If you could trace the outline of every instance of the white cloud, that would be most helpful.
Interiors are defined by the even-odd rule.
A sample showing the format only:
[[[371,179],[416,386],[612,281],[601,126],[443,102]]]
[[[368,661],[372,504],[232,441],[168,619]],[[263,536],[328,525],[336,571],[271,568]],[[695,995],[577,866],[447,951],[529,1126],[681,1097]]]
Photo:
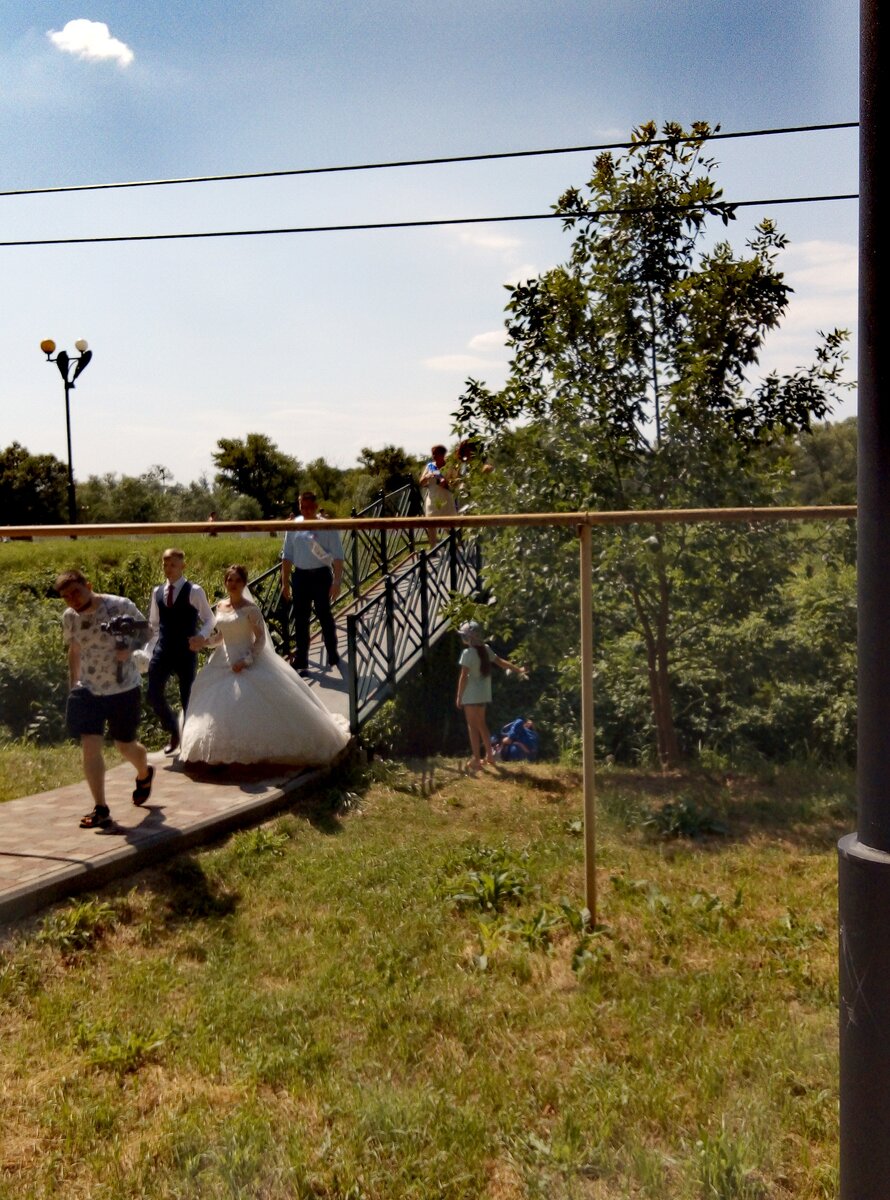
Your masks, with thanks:
[[[799,254],[789,253],[789,261],[785,267],[789,283],[798,291],[812,288],[836,297],[846,294],[855,298],[858,284],[858,252],[854,245],[825,242],[808,242],[798,248]]]
[[[482,231],[464,231],[459,232],[459,240],[466,244],[499,251],[515,249],[522,244],[520,240],[500,234],[489,233]]]
[[[490,350],[502,350],[506,342],[506,330],[502,329],[492,331],[475,335],[470,340],[468,345],[471,350],[485,351]]]
[[[48,31],[47,36],[60,51],[91,61],[114,60],[122,67],[127,67],[134,59],[134,53],[126,44],[111,35],[108,24],[82,18],[69,21],[61,31]]]
[[[511,287],[538,278],[541,272],[534,264],[525,263],[511,269],[508,275],[503,281],[505,285]]]
[[[857,350],[858,297],[857,292],[857,249],[854,244],[819,240],[793,244],[781,257],[779,264],[793,290],[788,308],[779,328],[767,336],[759,367],[751,376],[758,378],[771,371],[790,373],[813,362],[815,348],[820,339],[818,331],[828,331],[836,327],[848,329],[851,333],[845,378],[854,379]],[[855,413],[855,393],[847,393],[840,399],[834,414],[836,420]]]
[[[462,372],[482,368],[486,369],[492,366],[491,360],[476,355],[460,354],[451,354],[431,357],[423,360],[423,365],[431,370],[445,372]]]

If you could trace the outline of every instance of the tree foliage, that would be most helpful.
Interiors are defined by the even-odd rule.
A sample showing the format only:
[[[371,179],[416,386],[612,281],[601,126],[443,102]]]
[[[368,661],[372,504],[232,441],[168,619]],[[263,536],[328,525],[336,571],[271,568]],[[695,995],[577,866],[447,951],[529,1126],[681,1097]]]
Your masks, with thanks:
[[[812,428],[795,439],[791,455],[792,477],[790,491],[796,502],[802,504],[839,504],[848,505],[856,503],[857,449],[857,418],[852,417],[840,422],[827,422]]]
[[[16,441],[0,452],[0,508],[4,525],[57,524],[67,520],[67,467],[51,454],[32,454]]]
[[[275,517],[292,506],[296,501],[302,475],[302,468],[298,460],[284,453],[264,434],[248,433],[244,439],[220,438],[212,457],[218,471],[216,479],[219,484],[230,488],[238,494],[256,499],[264,518]]]
[[[568,189],[555,205],[573,239],[568,262],[510,289],[506,323],[512,358],[505,387],[494,393],[478,380],[469,380],[455,416],[459,431],[484,443],[499,469],[476,490],[483,504],[505,511],[544,507],[615,510],[768,506],[786,483],[788,442],[826,414],[842,383],[846,333],[836,329],[822,336],[811,365],[751,382],[767,333],[780,325],[790,291],[775,261],[787,242],[770,219],[761,220],[740,254],[728,241],[708,242],[708,217],[728,224],[736,216],[710,175],[716,164],[701,152],[709,126],[665,124],[661,138],[652,123],[635,130],[628,153],[599,155],[586,190]],[[659,758],[672,763],[681,753],[675,718],[677,674],[693,664],[705,630],[717,624],[743,621],[788,579],[787,532],[742,527],[673,525],[647,528],[636,526],[597,539],[597,587],[616,613],[614,635],[639,638]],[[525,597],[538,614],[565,607],[559,584],[547,586],[542,555],[521,544],[533,535],[525,532],[495,539],[500,549],[488,572],[500,594]]]
[[[260,507],[252,497],[240,495],[230,488],[217,484],[211,485],[204,475],[186,486],[170,482],[170,474],[163,466],[154,466],[141,475],[135,476],[107,473],[101,476],[91,476],[77,488],[80,518],[87,523],[153,523],[165,521],[205,521],[211,512],[215,512],[218,520],[255,520],[261,517]]]

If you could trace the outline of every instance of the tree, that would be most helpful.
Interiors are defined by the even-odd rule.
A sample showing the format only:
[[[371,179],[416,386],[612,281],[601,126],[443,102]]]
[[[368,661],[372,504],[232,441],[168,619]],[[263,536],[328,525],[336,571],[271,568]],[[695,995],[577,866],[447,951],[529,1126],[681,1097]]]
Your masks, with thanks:
[[[728,223],[736,216],[709,174],[716,164],[701,153],[710,126],[696,122],[688,132],[670,122],[661,134],[651,122],[634,131],[631,150],[617,158],[608,152],[597,157],[587,193],[571,187],[555,206],[574,237],[569,262],[511,289],[506,321],[512,359],[506,385],[496,394],[471,378],[455,415],[458,430],[485,443],[496,462],[520,465],[515,453],[537,446],[531,468],[495,472],[487,490],[504,507],[524,507],[531,472],[539,488],[537,506],[549,491],[556,507],[624,510],[769,504],[788,465],[783,457],[764,453],[823,418],[841,383],[845,330],[821,335],[813,365],[782,376],[772,372],[754,386],[747,381],[768,332],[777,327],[787,306],[789,289],[775,263],[786,241],[769,218],[759,224],[740,255],[724,240],[708,246],[705,235],[708,217]],[[674,661],[694,650],[696,625],[730,612],[736,620],[780,583],[789,569],[779,553],[765,554],[763,531],[667,525],[600,539],[597,571],[600,595],[626,599],[644,652],[658,756],[666,764],[681,756],[674,718]],[[520,551],[510,570],[535,570],[534,587],[542,586],[538,564]]]
[[[67,521],[67,467],[51,454],[33,455],[16,441],[0,452],[0,511],[4,523],[12,525],[55,524]]]
[[[215,512],[218,520],[224,521],[235,520],[257,520],[263,518],[260,506],[253,497],[238,494],[231,488],[221,484],[211,484],[204,474],[187,485],[173,484],[169,493],[174,512],[174,519],[185,521],[205,521],[211,512]]]
[[[367,474],[379,480],[378,487],[386,492],[394,491],[408,484],[415,478],[417,466],[403,448],[389,444],[378,450],[367,447],[362,448],[358,460],[360,465]]]
[[[265,434],[249,433],[244,440],[221,438],[217,443],[219,449],[211,455],[218,469],[216,481],[243,495],[252,497],[258,502],[264,518],[274,517],[292,504],[299,489],[302,469],[297,459],[283,453]]]
[[[324,457],[319,457],[308,463],[306,467],[306,482],[311,490],[315,491],[320,502],[325,502],[336,505],[342,498],[344,487],[344,471],[328,463]]]
[[[820,424],[795,439],[791,460],[793,479],[790,491],[797,503],[808,505],[837,504],[856,504],[857,446],[857,417],[850,417],[846,421]]]
[[[78,488],[78,501],[84,520],[93,523],[152,523],[172,519],[177,516],[163,482],[169,475],[165,468],[153,467],[142,475],[132,476],[107,473],[102,476],[91,476]]]

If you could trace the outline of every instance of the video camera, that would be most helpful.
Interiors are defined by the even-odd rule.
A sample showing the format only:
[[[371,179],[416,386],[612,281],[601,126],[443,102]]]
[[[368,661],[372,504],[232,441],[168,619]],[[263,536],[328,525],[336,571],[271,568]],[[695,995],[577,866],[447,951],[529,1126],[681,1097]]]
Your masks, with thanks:
[[[115,650],[128,650],[133,642],[142,643],[147,639],[142,636],[149,628],[149,621],[138,619],[126,614],[122,614],[100,624],[100,630],[115,637]],[[123,681],[123,663],[118,661],[116,675],[118,684]]]

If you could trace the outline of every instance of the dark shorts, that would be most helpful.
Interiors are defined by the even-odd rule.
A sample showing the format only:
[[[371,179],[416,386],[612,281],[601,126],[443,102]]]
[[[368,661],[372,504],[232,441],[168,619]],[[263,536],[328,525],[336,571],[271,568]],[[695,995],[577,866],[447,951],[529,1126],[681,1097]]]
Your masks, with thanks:
[[[106,723],[110,737],[116,741],[126,743],[136,741],[141,715],[141,689],[137,687],[125,692],[111,695],[95,695],[82,685],[69,691],[66,707],[66,723],[71,736],[78,737],[85,735],[104,735]]]

